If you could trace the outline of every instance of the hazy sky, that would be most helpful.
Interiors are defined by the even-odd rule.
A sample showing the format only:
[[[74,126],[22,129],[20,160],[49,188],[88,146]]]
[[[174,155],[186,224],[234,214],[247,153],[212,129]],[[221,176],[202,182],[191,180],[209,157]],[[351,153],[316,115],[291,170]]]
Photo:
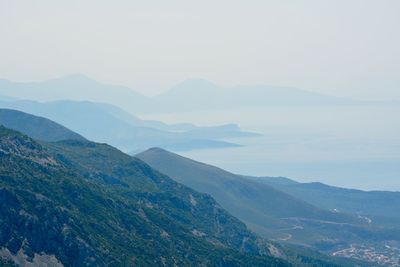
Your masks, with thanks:
[[[294,86],[326,93],[364,98],[400,99],[400,0],[308,0],[240,0],[215,0],[189,1],[161,0],[135,1],[67,0],[63,1],[45,0],[32,1],[0,0],[0,77],[18,81],[42,80],[74,73],[82,73],[101,81],[127,85],[146,94],[152,94],[162,91],[184,79],[196,77],[208,79],[222,85],[251,84],[257,83]]]

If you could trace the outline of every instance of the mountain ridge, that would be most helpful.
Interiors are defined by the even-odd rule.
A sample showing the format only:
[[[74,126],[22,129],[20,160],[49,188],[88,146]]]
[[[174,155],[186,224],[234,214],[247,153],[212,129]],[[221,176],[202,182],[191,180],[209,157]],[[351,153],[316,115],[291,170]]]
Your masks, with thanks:
[[[344,211],[330,210],[313,202],[307,202],[307,198],[302,198],[275,187],[260,183],[240,175],[233,174],[214,166],[195,161],[167,151],[156,148],[135,155],[156,169],[168,175],[175,180],[199,191],[207,193],[214,197],[224,208],[246,223],[249,228],[261,235],[280,242],[307,246],[332,255],[343,253],[350,247],[354,247],[355,251],[361,255],[365,246],[379,254],[383,247],[385,257],[393,257],[391,248],[385,248],[385,244],[400,244],[400,229],[393,220],[389,221],[370,219],[366,216]],[[281,184],[296,184],[298,183],[285,179]],[[382,262],[380,256],[373,259],[377,263]],[[395,256],[391,261],[395,261]]]
[[[212,198],[176,183],[166,176],[155,171],[146,164],[107,145],[81,140],[71,140],[39,144],[27,136],[0,126],[0,176],[0,210],[0,257],[24,264],[34,261],[55,266],[83,266],[119,266],[137,264],[143,266],[170,265],[177,264],[182,265],[197,264],[214,265],[227,264],[235,266],[244,266],[247,260],[258,266],[266,264],[277,266],[291,264],[270,256],[267,244],[263,245],[262,240],[256,241],[256,237],[247,230],[243,224],[220,208]],[[18,254],[23,257],[19,260],[14,256]],[[114,179],[121,183],[109,183]],[[206,217],[209,223],[203,223]]]
[[[367,191],[356,189],[350,189],[327,185],[319,182],[301,183],[297,182],[289,183],[276,182],[277,178],[261,177],[257,178],[251,177],[247,178],[270,185],[276,188],[315,205],[328,209],[343,210],[341,211],[351,212],[367,216],[379,216],[400,218],[396,208],[400,205],[400,192],[396,191],[389,191],[375,190]]]
[[[62,99],[99,102],[103,102],[115,105],[135,114],[202,110],[227,109],[234,107],[247,107],[251,106],[280,105],[286,106],[297,105],[338,105],[359,104],[365,102],[344,98],[325,95],[301,89],[280,86],[262,85],[244,85],[229,87],[223,87],[203,79],[188,79],[155,96],[145,96],[125,86],[113,85],[98,82],[86,76],[73,75],[41,82],[25,83],[12,82],[7,80],[0,80],[0,94],[16,98],[40,101],[53,101]]]
[[[355,266],[364,262],[329,257],[306,249],[286,248],[257,237],[246,229],[245,225],[225,211],[208,195],[197,192],[170,179],[138,159],[125,154],[106,144],[100,144],[84,140],[66,140],[50,143],[38,143],[27,136],[13,130],[0,126],[0,212],[0,264],[7,266],[17,265],[74,266],[175,266],[288,266]]]
[[[68,139],[85,140],[85,138],[60,124],[43,117],[40,117],[16,110],[0,108],[0,124],[4,126],[24,133],[30,136],[35,139],[52,142],[53,141],[58,141]]]
[[[161,122],[142,120],[137,117],[133,116],[119,108],[108,104],[83,101],[67,101],[41,102],[23,100],[17,101],[0,101],[0,107],[17,110],[48,118],[67,127],[72,130],[84,136],[88,139],[111,144],[127,152],[142,150],[154,145],[162,146],[177,151],[207,148],[234,147],[240,145],[222,140],[227,137],[245,137],[254,136],[258,134],[243,131],[236,125],[232,124],[210,127],[200,127],[189,124],[178,124],[168,125]]]

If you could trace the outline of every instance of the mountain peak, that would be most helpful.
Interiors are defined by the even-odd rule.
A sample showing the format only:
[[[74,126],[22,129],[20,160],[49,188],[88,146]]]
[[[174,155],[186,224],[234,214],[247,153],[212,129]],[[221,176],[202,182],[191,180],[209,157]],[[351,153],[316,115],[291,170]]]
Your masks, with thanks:
[[[172,156],[177,155],[169,151],[159,147],[152,147],[144,151],[138,153],[133,156],[140,158],[142,154],[143,155],[152,155],[157,157],[160,156]]]
[[[149,152],[164,153],[170,153],[166,150],[158,147],[153,147],[151,148],[150,148],[143,152],[144,153]]]

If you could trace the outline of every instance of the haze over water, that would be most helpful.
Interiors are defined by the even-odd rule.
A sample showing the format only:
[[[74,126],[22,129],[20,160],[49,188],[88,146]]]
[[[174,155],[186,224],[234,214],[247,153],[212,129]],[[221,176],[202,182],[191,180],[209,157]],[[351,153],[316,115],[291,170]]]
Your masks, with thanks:
[[[105,84],[121,84],[148,96],[153,96],[183,80],[200,77],[228,87],[244,84],[267,84],[308,89],[322,94],[373,101],[400,101],[400,38],[398,33],[400,2],[395,0],[277,1],[177,1],[123,1],[116,3],[109,1],[56,1],[44,0],[39,2],[7,1],[0,2],[0,59],[0,78],[29,82],[51,79],[75,73],[81,73]],[[185,155],[240,173],[258,175],[277,175],[288,176],[301,181],[320,181],[336,185],[368,189],[400,190],[399,121],[399,108],[392,106],[373,106],[310,108],[274,108],[212,112],[199,112],[141,116],[169,122],[191,122],[205,125],[236,122],[244,129],[264,133],[263,137],[233,140],[246,146],[238,148],[194,151]],[[84,92],[78,90],[77,98]]]
[[[257,132],[264,135],[257,137],[232,139],[228,140],[245,146],[242,147],[219,149],[206,149],[181,153],[182,155],[223,168],[235,173],[262,176],[286,176],[302,182],[317,181],[337,186],[370,190],[400,190],[399,174],[400,170],[400,106],[367,105],[359,106],[311,107],[279,107],[229,110],[210,112],[187,112],[164,114],[142,115],[147,119],[157,119],[172,123],[189,121],[202,125],[229,123],[237,123],[245,130]]]

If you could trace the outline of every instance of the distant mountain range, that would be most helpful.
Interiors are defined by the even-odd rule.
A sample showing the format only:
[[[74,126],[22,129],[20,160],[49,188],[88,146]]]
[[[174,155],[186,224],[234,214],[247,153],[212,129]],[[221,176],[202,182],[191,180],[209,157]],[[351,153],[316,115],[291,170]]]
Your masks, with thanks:
[[[351,266],[368,263],[325,256],[306,249],[289,248],[261,238],[249,231],[244,224],[224,210],[210,195],[197,192],[175,181],[155,170],[140,160],[125,154],[108,145],[82,140],[68,140],[49,143],[36,141],[18,132],[0,126],[0,264],[7,266],[176,266]]]
[[[187,80],[177,85],[164,93],[157,96],[153,97],[153,101],[159,106],[161,110],[170,112],[202,110],[235,109],[247,107],[285,106],[322,105],[332,105],[355,104],[357,101],[336,97],[323,95],[295,88],[263,85],[246,85],[227,88],[219,86],[206,80],[198,79]]]
[[[170,125],[157,121],[142,120],[131,113],[192,111],[202,109],[214,110],[269,105],[344,105],[365,104],[356,101],[320,95],[296,89],[259,86],[222,88],[203,80],[187,81],[156,97],[145,97],[125,87],[104,85],[79,75],[49,81],[37,83],[16,83],[0,80],[0,115],[0,134],[0,234],[0,266],[9,262],[24,265],[32,263],[55,266],[91,265],[95,266],[124,265],[158,266],[163,265],[259,266],[364,266],[380,264],[394,266],[400,261],[400,218],[398,214],[399,192],[369,192],[333,187],[318,183],[299,183],[287,178],[255,177],[233,174],[213,166],[191,160],[159,148],[149,149],[133,157],[123,153],[119,149],[132,154],[156,145],[174,151],[239,145],[223,140],[232,137],[253,136],[257,134],[241,131],[237,125],[231,124],[212,127],[201,127],[188,123]],[[118,148],[92,142],[87,140],[110,144]],[[330,257],[310,250],[311,249],[334,256]],[[248,231],[242,220],[254,233]]]
[[[377,254],[372,258],[378,263],[383,263],[379,253],[393,261],[400,260],[398,257],[392,257],[400,247],[400,222],[397,215],[392,215],[399,209],[400,193],[382,192],[366,192],[335,188],[320,184],[317,190],[313,190],[311,186],[303,185],[286,178],[273,179],[239,176],[213,166],[194,161],[158,148],[154,148],[135,155],[154,168],[166,174],[177,181],[194,189],[211,195],[229,212],[246,223],[251,229],[261,235],[281,242],[306,245],[318,250],[335,255],[351,256],[346,249],[354,246],[353,257],[363,258],[364,248]],[[383,208],[381,212],[376,211],[381,204]],[[366,208],[370,204],[370,209]]]
[[[329,96],[294,88],[263,85],[247,85],[225,88],[205,80],[195,79],[184,81],[162,94],[152,97],[148,97],[134,91],[127,87],[103,84],[82,75],[72,75],[61,78],[40,82],[21,83],[4,80],[0,80],[0,95],[21,99],[26,99],[40,101],[70,100],[99,102],[112,104],[134,114],[147,113],[158,113],[203,110],[211,110],[250,107],[281,106],[290,106],[351,105],[368,103],[344,98]]]
[[[180,151],[207,148],[233,147],[239,145],[224,141],[223,138],[256,136],[258,134],[241,131],[237,125],[230,124],[212,127],[198,127],[189,123],[168,125],[158,121],[142,120],[113,105],[83,101],[66,101],[40,102],[24,100],[15,101],[11,100],[0,100],[0,108],[14,109],[45,117],[63,125],[78,133],[88,139],[113,145],[124,151],[129,152],[141,151],[153,146],[158,146],[175,151]],[[35,122],[32,120],[26,120],[26,122],[16,121],[15,123],[27,124]],[[1,120],[7,120],[5,113]]]
[[[2,95],[18,99],[23,99],[39,101],[73,100],[78,101],[88,101],[108,103],[114,104],[127,110],[131,111],[134,106],[141,105],[147,105],[147,97],[135,92],[129,88],[122,86],[118,86],[102,84],[83,75],[71,75],[56,79],[40,82],[23,83],[13,82],[6,80],[0,80],[0,95]]]

